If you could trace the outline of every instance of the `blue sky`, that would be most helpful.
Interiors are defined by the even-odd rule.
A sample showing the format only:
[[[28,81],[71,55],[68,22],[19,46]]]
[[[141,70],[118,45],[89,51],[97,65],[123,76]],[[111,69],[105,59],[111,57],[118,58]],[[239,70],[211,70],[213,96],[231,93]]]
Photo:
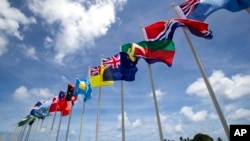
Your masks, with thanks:
[[[158,21],[176,17],[170,3],[180,4],[181,0],[168,1],[164,0],[153,1],[131,0],[44,0],[40,1],[32,0],[22,0],[18,1],[8,0],[1,0],[0,5],[0,106],[0,120],[1,126],[0,133],[12,133],[16,126],[17,122],[28,114],[35,103],[39,100],[44,100],[59,94],[59,90],[67,90],[67,83],[74,83],[76,76],[80,78],[87,78],[88,67],[100,65],[101,55],[109,57],[118,53],[120,45],[131,42],[138,42],[143,40],[141,27]],[[219,10],[208,17],[205,22],[209,23],[209,29],[213,31],[213,40],[208,40],[190,35],[192,41],[198,53],[206,71],[228,124],[246,124],[250,122],[250,63],[249,59],[250,49],[250,20],[249,15],[245,10],[233,13],[225,10]],[[180,136],[192,138],[195,134],[200,132],[211,135],[214,139],[218,137],[227,140],[222,126],[197,66],[186,39],[181,29],[177,29],[173,39],[176,48],[176,52],[173,64],[171,68],[162,63],[156,63],[152,65],[153,78],[157,96],[164,138],[178,140]],[[137,140],[146,141],[159,140],[159,137],[149,76],[149,72],[145,61],[141,59],[137,64],[138,70],[135,81],[131,82],[124,82],[124,97],[126,117],[126,140]],[[121,139],[121,122],[120,117],[121,113],[120,98],[120,84],[118,80],[113,86],[103,87],[102,92],[100,119],[100,140],[105,141],[116,141]],[[96,115],[98,100],[98,88],[93,88],[93,98],[86,103],[86,109],[84,118],[82,140],[95,140]],[[69,137],[70,141],[78,140],[82,107],[83,102],[81,96],[74,107],[71,123]],[[65,138],[68,118],[64,116],[59,136],[61,140]],[[41,131],[44,139],[49,135],[45,123]],[[52,116],[47,118],[47,125],[51,126]],[[54,129],[58,127],[59,116],[57,116]],[[56,131],[54,130],[51,137],[55,139]]]

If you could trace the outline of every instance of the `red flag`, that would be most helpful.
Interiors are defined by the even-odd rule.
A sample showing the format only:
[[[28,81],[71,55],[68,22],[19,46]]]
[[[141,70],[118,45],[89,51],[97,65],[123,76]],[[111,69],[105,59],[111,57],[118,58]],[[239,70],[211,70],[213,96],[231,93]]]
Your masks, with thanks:
[[[50,107],[49,112],[54,112],[59,111],[58,102],[58,96],[54,96],[52,100],[52,103]]]

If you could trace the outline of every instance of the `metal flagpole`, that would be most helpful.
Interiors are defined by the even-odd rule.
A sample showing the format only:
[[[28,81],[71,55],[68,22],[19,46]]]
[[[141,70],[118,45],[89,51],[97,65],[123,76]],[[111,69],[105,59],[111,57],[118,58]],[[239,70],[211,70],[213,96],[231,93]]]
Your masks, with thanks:
[[[44,119],[40,119],[42,120],[40,124],[40,127],[39,128],[37,138],[38,136],[38,140],[41,140],[39,138],[41,133],[41,129],[44,121]]]
[[[216,98],[215,94],[209,81],[204,68],[201,62],[191,41],[191,40],[188,35],[188,30],[185,28],[183,28],[183,31],[186,38],[188,42],[193,55],[195,59],[200,71],[203,78],[203,80],[204,80],[208,90],[213,103],[216,109],[217,113],[218,114],[222,124],[225,132],[229,140],[230,135],[229,134],[229,128],[224,116],[222,112],[218,102]],[[177,16],[179,17],[179,15],[175,8],[175,4],[172,4],[172,6]]]
[[[20,140],[21,137],[23,132],[24,128],[25,125],[23,125],[20,132],[19,133],[18,138],[17,136],[17,140]]]
[[[71,111],[68,119],[68,123],[66,135],[65,141],[69,140],[68,139],[68,135],[70,126],[72,113],[73,109],[73,104],[71,104]],[[67,100],[67,102],[68,102],[68,101]]]
[[[80,128],[79,141],[81,141],[81,137],[82,129],[83,121],[84,117],[85,109],[86,102],[84,100],[83,104],[82,109],[81,121]]]
[[[123,80],[121,80],[121,109],[122,121],[121,125],[122,123],[122,141],[125,141],[125,126],[124,111],[124,93],[123,84]]]
[[[161,123],[159,112],[158,106],[157,99],[155,91],[154,83],[152,82],[154,82],[153,79],[151,66],[152,65],[148,64],[148,68],[150,77],[152,90],[154,102],[155,109],[157,120],[159,133],[160,139],[160,141],[164,141],[163,136],[162,128]]]
[[[21,135],[20,140],[21,141],[22,141],[24,134],[26,131],[27,125],[28,124],[24,125],[24,128]]]
[[[46,135],[47,130],[49,122],[50,117],[50,113],[47,118],[45,119],[47,119],[45,125],[44,136],[42,136],[42,140],[44,140],[44,138]]]
[[[100,85],[99,89],[98,102],[97,116],[96,127],[96,137],[95,141],[98,141],[99,137],[99,134],[98,136],[99,132],[99,125],[100,113],[100,109],[101,95],[101,91],[102,87]]]
[[[151,66],[148,62],[147,65],[148,63],[148,67],[150,79],[152,90],[154,102],[154,104],[156,115],[158,127],[160,139],[160,141],[164,141],[162,128],[161,123],[159,111],[157,99],[155,91],[155,88],[153,79]],[[143,37],[145,38],[144,35]]]
[[[56,112],[54,112],[54,115],[51,127],[49,135],[48,141],[50,141],[51,135],[53,131],[54,122],[56,117]]]
[[[26,134],[26,136],[24,140],[24,141],[28,141],[28,140],[30,133],[32,125],[29,125],[29,128]]]
[[[60,130],[61,123],[63,114],[61,112],[60,119],[57,132],[56,141],[58,141],[59,134]]]

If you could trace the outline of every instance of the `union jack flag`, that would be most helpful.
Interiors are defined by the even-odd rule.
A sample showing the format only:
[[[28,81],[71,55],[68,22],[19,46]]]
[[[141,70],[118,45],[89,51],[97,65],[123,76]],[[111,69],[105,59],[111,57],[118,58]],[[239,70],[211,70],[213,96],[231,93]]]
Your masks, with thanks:
[[[191,13],[192,13],[198,3],[200,3],[200,0],[186,0],[186,1],[180,4],[179,6],[187,18]]]
[[[90,76],[93,76],[101,74],[100,73],[100,66],[96,66],[98,67],[91,67],[90,70]]]
[[[103,64],[105,68],[108,68],[112,67],[112,69],[118,69],[120,64],[121,64],[120,58],[120,54],[119,53],[115,55],[108,58],[102,60]]]

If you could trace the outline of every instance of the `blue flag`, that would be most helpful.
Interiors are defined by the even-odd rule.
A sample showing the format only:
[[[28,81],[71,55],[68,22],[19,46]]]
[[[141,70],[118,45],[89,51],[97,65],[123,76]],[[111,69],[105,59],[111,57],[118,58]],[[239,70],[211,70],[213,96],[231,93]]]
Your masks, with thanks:
[[[186,1],[180,4],[179,6],[182,10],[184,14],[187,18],[196,20],[203,21],[211,14],[216,11],[220,9],[225,9],[229,11],[234,12],[240,11],[250,7],[250,0],[186,0]]]
[[[102,62],[105,68],[103,76],[103,81],[107,81],[114,80],[112,81],[121,80],[130,81],[134,81],[135,77],[135,74],[138,70],[136,66],[138,59],[132,61],[129,56],[126,52],[121,52],[117,54],[108,58],[102,60]]]
[[[92,98],[92,88],[91,88],[89,80],[80,79],[76,79],[75,87],[74,92],[75,95],[81,94],[84,95],[84,101],[86,101]]]

